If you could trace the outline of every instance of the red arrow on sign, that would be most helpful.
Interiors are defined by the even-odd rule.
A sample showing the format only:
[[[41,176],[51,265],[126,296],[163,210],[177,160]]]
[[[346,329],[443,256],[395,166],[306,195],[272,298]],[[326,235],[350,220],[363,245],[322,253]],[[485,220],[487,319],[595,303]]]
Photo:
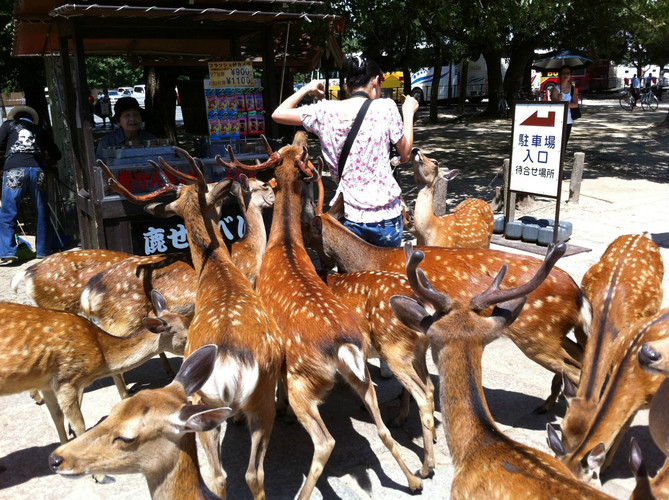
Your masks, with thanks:
[[[538,117],[538,111],[536,111],[523,122],[519,125],[537,126],[546,127],[553,127],[555,124],[555,117],[556,113],[554,111],[550,111],[547,117]]]

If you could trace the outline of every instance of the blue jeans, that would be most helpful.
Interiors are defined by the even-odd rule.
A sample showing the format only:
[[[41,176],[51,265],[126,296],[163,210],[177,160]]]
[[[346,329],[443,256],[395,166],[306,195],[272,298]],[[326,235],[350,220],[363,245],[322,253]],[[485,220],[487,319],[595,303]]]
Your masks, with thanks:
[[[403,231],[403,222],[402,215],[395,218],[372,223],[360,223],[351,221],[345,218],[342,221],[343,225],[366,241],[377,246],[384,247],[397,247],[401,246]]]
[[[36,211],[36,255],[40,258],[47,256],[51,249],[51,240],[49,224],[47,180],[45,172],[40,167],[21,167],[5,170],[3,175],[2,196],[2,205],[0,211],[0,258],[11,258],[17,256],[17,247],[15,236],[17,226],[18,208],[21,201],[26,195],[31,197]]]

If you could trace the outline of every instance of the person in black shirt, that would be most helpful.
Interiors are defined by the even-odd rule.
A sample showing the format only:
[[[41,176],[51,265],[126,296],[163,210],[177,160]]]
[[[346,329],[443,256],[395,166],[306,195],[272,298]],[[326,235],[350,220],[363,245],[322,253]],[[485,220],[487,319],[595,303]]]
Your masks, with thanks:
[[[17,262],[17,246],[15,236],[19,204],[26,195],[31,197],[36,212],[36,258],[45,258],[51,252],[51,233],[49,223],[48,193],[45,169],[55,164],[61,157],[61,153],[49,135],[38,126],[39,117],[36,111],[28,106],[16,106],[11,109],[7,121],[0,126],[0,151],[5,151],[5,161],[2,190],[2,205],[0,209],[0,262],[4,265]]]

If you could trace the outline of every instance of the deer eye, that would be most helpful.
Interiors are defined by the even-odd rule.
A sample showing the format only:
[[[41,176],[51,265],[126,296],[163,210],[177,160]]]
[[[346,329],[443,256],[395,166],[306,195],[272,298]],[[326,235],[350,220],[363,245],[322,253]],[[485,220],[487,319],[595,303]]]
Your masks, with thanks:
[[[127,438],[122,436],[118,436],[116,437],[115,437],[113,442],[116,442],[117,440],[127,444],[134,442],[137,439],[135,438]]]

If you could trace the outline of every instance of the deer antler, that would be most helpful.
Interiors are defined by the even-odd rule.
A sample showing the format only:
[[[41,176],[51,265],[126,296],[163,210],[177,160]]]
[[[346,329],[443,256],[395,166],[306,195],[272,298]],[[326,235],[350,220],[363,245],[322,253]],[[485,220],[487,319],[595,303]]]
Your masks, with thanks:
[[[208,189],[206,181],[202,172],[191,155],[186,151],[178,147],[174,147],[175,152],[176,152],[186,159],[195,175],[193,176],[186,174],[171,166],[161,156],[159,159],[161,166],[167,170],[171,174],[177,178],[198,184],[198,191],[206,193]]]
[[[405,245],[406,267],[406,272],[410,287],[421,300],[429,304],[439,313],[447,313],[451,307],[451,300],[449,296],[436,290],[429,281],[422,270],[417,268],[426,256],[421,250],[413,250],[413,245],[409,242]]]
[[[536,289],[544,281],[559,258],[563,256],[566,251],[566,244],[561,242],[556,245],[550,245],[547,252],[546,258],[531,280],[517,287],[504,290],[499,289],[507,270],[507,265],[504,264],[488,289],[472,298],[470,305],[476,310],[482,311],[493,305],[518,298],[527,295]]]
[[[296,156],[295,160],[298,166],[302,172],[307,178],[303,180],[310,182],[317,182],[321,177],[318,171],[310,164],[309,159],[308,151],[306,147],[303,147],[303,151],[301,155]]]
[[[218,164],[229,169],[237,169],[249,172],[264,170],[273,167],[280,161],[281,157],[279,152],[273,152],[265,138],[265,143],[269,158],[265,162],[255,165],[251,165],[243,164],[235,158],[231,145],[226,148],[231,159],[230,163],[225,162],[219,155],[216,155],[215,159]]]
[[[136,204],[144,204],[168,193],[175,193],[178,191],[178,187],[170,183],[156,191],[145,195],[135,195],[127,189],[116,179],[114,175],[102,160],[97,160],[97,164],[101,169],[108,179],[109,186],[116,192],[127,199],[129,201]]]

